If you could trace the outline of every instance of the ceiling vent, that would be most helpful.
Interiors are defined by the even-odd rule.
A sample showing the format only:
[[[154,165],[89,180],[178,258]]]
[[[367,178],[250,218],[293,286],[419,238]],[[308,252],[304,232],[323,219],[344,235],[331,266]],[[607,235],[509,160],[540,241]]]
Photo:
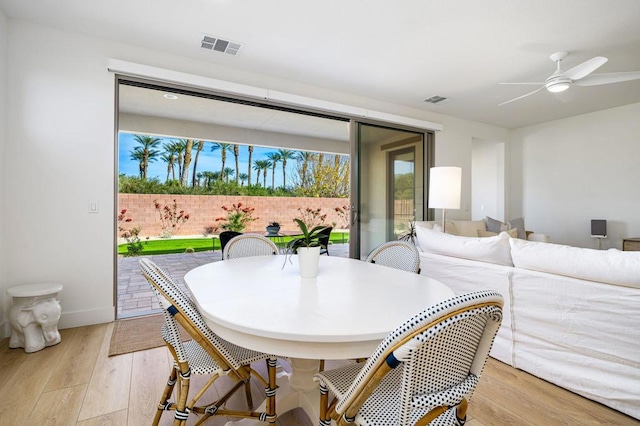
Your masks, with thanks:
[[[240,43],[224,39],[209,35],[203,34],[201,42],[201,48],[212,51],[228,54],[234,56],[238,54],[243,45]]]
[[[435,104],[437,104],[447,100],[447,98],[441,96],[435,95],[425,100],[424,102]]]

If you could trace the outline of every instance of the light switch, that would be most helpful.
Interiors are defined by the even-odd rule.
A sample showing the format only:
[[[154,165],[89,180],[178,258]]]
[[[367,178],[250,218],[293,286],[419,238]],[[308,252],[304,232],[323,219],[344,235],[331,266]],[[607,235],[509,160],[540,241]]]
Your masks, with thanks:
[[[89,210],[88,208],[89,213],[98,213],[99,211],[99,205],[98,201],[89,201]]]

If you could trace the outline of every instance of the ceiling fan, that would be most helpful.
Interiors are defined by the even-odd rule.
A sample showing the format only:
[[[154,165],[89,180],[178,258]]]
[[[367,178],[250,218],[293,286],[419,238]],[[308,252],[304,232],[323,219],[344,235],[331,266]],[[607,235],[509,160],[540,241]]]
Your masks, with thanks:
[[[540,87],[529,93],[499,104],[498,107],[534,94],[545,88],[550,92],[557,93],[565,91],[573,84],[580,86],[594,86],[640,79],[640,71],[610,73],[590,74],[609,60],[607,58],[598,56],[584,62],[566,71],[561,71],[561,61],[569,54],[566,52],[556,52],[550,56],[550,59],[557,64],[556,71],[543,82],[529,82],[499,83],[506,85],[540,85]]]

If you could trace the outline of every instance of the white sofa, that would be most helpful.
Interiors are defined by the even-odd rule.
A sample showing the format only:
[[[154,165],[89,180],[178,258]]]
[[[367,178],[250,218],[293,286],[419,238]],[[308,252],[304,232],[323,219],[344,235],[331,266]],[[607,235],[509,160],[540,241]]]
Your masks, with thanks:
[[[512,238],[506,233],[486,238],[461,237],[431,230],[430,223],[416,224],[417,244],[421,251],[421,273],[444,283],[458,294],[483,289],[496,290],[503,295],[505,302],[503,320],[491,353],[494,358],[588,398],[640,419],[640,252],[602,251]]]

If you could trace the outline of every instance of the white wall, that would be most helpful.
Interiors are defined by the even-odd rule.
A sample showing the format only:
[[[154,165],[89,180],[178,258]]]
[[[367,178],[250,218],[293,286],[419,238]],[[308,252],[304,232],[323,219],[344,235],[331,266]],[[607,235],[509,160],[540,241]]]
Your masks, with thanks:
[[[524,215],[527,229],[550,234],[552,242],[584,247],[597,248],[597,242],[590,237],[590,219],[607,219],[609,238],[603,240],[603,248],[621,248],[623,237],[640,237],[640,103],[638,103],[519,129],[513,132],[511,141],[510,174],[511,212],[515,215]]]
[[[62,328],[108,321],[114,319],[114,205],[115,177],[114,118],[114,77],[106,70],[108,58],[113,58],[356,106],[409,117],[443,123],[445,129],[436,136],[436,164],[463,166],[463,205],[470,205],[471,142],[473,137],[506,141],[509,132],[503,129],[346,94],[275,78],[259,75],[62,31],[20,21],[10,21],[8,92],[9,104],[7,141],[11,141],[1,165],[7,176],[12,176],[12,186],[6,186],[6,230],[1,245],[6,254],[6,277],[0,292],[7,286],[42,281],[60,282],[65,286],[61,299],[63,309]],[[98,214],[88,214],[89,201],[98,201],[100,210]],[[453,212],[449,216],[468,218],[471,212]]]
[[[504,186],[500,179],[503,173],[499,173],[504,169],[504,164],[499,162],[500,155],[499,151],[503,146],[503,144],[497,144],[492,141],[474,139],[472,149],[472,209],[472,220],[478,220],[483,219],[487,216],[504,221],[504,211],[499,209],[499,200],[504,196]]]
[[[6,237],[6,231],[5,208],[8,204],[8,200],[6,197],[6,171],[4,167],[6,156],[5,149],[7,142],[7,109],[6,105],[7,91],[7,75],[6,71],[8,66],[7,58],[8,52],[8,22],[4,13],[0,8],[0,207],[0,240],[4,241]],[[0,244],[0,340],[5,336],[5,328],[4,324],[6,316],[5,311],[7,306],[6,295],[4,289],[7,285],[6,270],[6,244]]]

